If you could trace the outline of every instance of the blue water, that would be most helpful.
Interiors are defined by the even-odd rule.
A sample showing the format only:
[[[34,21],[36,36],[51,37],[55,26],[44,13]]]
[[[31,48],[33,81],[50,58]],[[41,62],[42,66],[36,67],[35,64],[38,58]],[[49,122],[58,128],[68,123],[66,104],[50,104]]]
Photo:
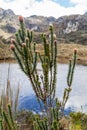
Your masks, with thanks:
[[[10,70],[9,77],[14,94],[14,96],[17,90],[18,86],[20,87],[19,100],[18,109],[22,110],[23,109],[31,110],[37,112],[41,111],[33,91],[30,83],[26,75],[21,71],[19,66],[18,65],[18,64],[11,63],[10,66]],[[70,111],[80,111],[87,112],[87,83],[86,85],[87,77],[87,66],[77,65],[75,69],[74,77],[72,86],[72,90],[70,96],[70,97],[65,107],[66,113],[68,113]],[[67,87],[66,76],[67,78],[68,65],[66,64],[58,64],[57,71],[57,82],[56,97],[58,97],[62,102],[63,92],[65,87]],[[8,71],[9,64],[7,63],[0,63],[0,91],[1,93],[3,89],[4,90],[7,83]],[[40,68],[40,64],[38,64],[38,68]]]

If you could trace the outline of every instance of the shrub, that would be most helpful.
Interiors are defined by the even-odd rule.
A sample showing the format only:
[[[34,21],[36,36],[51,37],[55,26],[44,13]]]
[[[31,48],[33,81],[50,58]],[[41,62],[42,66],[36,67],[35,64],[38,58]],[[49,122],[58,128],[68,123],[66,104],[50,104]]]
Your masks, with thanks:
[[[41,102],[43,102],[44,106],[44,110],[43,115],[41,118],[35,118],[34,121],[34,129],[37,130],[59,130],[60,128],[59,117],[59,113],[62,109],[63,112],[66,103],[69,97],[69,94],[71,90],[71,86],[73,78],[74,71],[75,67],[77,50],[75,48],[74,52],[74,56],[72,62],[70,59],[69,64],[69,69],[67,79],[67,83],[68,87],[64,90],[63,100],[61,103],[55,96],[56,87],[56,83],[57,77],[56,79],[57,71],[57,43],[56,36],[54,36],[54,30],[52,25],[49,26],[50,36],[50,38],[48,39],[46,38],[46,34],[42,34],[41,37],[43,44],[44,51],[42,55],[36,48],[37,43],[33,41],[33,32],[30,30],[26,30],[24,24],[24,20],[22,16],[19,16],[20,28],[16,34],[16,38],[11,40],[11,48],[17,60],[19,65],[22,70],[28,77],[31,82],[32,87],[36,95],[36,96],[42,110]],[[42,70],[41,74],[39,73],[37,68],[38,58],[39,58],[41,65],[41,70]]]

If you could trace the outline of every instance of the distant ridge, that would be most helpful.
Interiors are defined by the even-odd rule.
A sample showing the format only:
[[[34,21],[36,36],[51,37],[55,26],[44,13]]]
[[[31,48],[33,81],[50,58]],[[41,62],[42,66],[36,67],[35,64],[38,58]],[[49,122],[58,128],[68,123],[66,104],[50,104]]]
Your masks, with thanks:
[[[43,32],[47,32],[48,35],[48,31],[49,25],[51,22],[54,26],[55,31],[59,41],[61,42],[65,42],[69,43],[70,42],[74,42],[82,44],[87,44],[87,12],[83,15],[78,14],[76,15],[62,16],[57,19],[53,17],[48,17],[33,15],[29,17],[26,17],[24,18],[26,27],[35,31],[36,37],[39,33]],[[15,15],[15,14],[11,9],[5,10],[1,8],[0,9],[0,36],[1,36],[6,39],[8,40],[10,37],[14,36],[14,34],[17,30],[19,28],[18,15]],[[38,37],[37,38],[38,40]]]

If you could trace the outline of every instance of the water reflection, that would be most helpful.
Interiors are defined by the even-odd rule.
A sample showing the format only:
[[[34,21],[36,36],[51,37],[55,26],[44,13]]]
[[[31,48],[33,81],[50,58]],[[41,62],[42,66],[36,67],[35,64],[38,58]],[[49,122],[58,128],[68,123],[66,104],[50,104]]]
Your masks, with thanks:
[[[19,83],[20,85],[19,103],[19,109],[28,109],[36,111],[40,110],[39,109],[39,107],[37,103],[36,102],[35,96],[30,83],[27,77],[20,69],[18,65],[18,64],[11,63],[10,65],[10,69],[9,78],[11,82],[11,85],[14,91],[18,86]],[[72,107],[72,110],[76,110],[76,111],[80,110],[84,112],[87,112],[87,83],[86,85],[87,77],[87,66],[85,66],[77,65],[75,70],[73,82],[72,86],[72,90],[70,96],[70,97],[66,105],[66,108],[70,108],[68,109],[69,111]],[[67,78],[68,65],[64,64],[58,64],[58,69],[57,73],[58,77],[57,83],[56,96],[59,97],[60,100],[62,100],[63,92],[65,87],[67,87],[66,76]],[[1,92],[3,88],[4,90],[7,82],[8,72],[9,63],[0,63],[0,92]],[[40,65],[41,64],[38,64],[38,68]]]

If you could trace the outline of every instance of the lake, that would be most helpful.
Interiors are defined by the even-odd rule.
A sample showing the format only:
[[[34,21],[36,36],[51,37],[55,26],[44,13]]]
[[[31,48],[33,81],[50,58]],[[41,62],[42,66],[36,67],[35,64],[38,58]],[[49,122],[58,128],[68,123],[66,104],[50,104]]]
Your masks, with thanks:
[[[30,83],[28,79],[25,74],[21,71],[19,65],[15,63],[10,63],[10,72],[9,77],[12,89],[13,89],[13,92],[16,92],[18,85],[20,86],[19,100],[18,109],[23,109],[30,110],[38,112],[39,111],[39,107],[37,102],[33,91]],[[76,66],[74,76],[72,87],[72,90],[70,94],[70,97],[66,105],[65,109],[69,111],[80,111],[87,112],[87,79],[87,66],[77,65]],[[62,100],[63,92],[65,87],[67,87],[67,83],[66,80],[68,69],[68,65],[66,64],[58,64],[57,71],[57,83],[56,96],[60,99],[58,100]],[[7,82],[8,72],[9,64],[7,63],[0,63],[0,92],[2,92],[2,88],[4,90],[6,86]],[[40,65],[38,62],[38,67],[39,69]]]

